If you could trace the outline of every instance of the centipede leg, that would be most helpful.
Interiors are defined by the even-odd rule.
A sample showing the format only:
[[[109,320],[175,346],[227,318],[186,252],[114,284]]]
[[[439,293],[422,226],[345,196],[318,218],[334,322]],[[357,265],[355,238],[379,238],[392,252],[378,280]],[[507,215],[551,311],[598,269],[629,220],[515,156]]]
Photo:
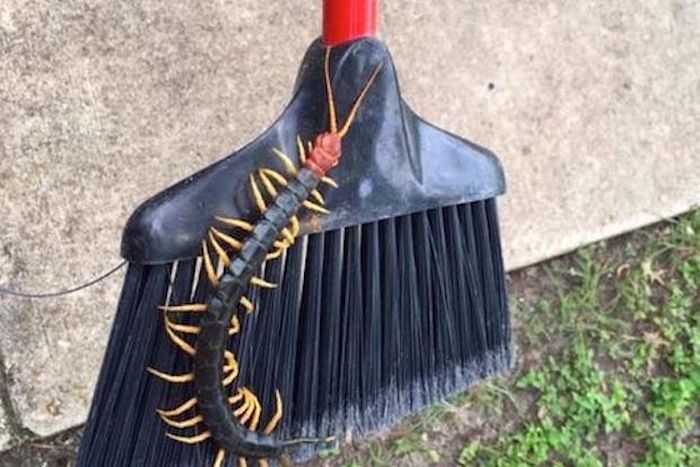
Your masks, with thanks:
[[[245,296],[242,296],[239,302],[246,310],[248,314],[253,313],[255,309],[253,304],[251,300]]]
[[[196,406],[197,402],[197,398],[191,398],[179,406],[173,409],[167,410],[157,409],[156,411],[159,415],[167,417],[175,417],[180,415],[186,412]]]
[[[302,203],[304,207],[310,210],[323,214],[329,214],[330,212],[325,208],[319,205],[308,200],[307,200]]]
[[[219,216],[216,216],[215,219],[224,224],[233,227],[239,228],[247,232],[252,232],[254,227],[251,223],[238,219]]]
[[[211,438],[211,431],[206,431],[191,437],[187,437],[175,435],[171,433],[166,433],[166,436],[171,439],[182,443],[192,445],[201,443]]]
[[[180,429],[191,428],[204,421],[203,416],[199,415],[183,421],[175,421],[168,417],[160,416],[164,423],[171,427]]]
[[[331,178],[327,176],[325,176],[321,178],[321,182],[327,185],[337,189],[339,188],[339,185]]]
[[[296,166],[289,156],[282,151],[276,148],[273,148],[273,151],[282,162],[285,167],[290,174],[296,175],[298,171]]]
[[[302,140],[300,136],[298,134],[296,139],[298,148],[298,153],[301,164],[304,165],[306,164],[306,151]],[[310,147],[309,151],[311,151],[313,147]]]
[[[224,463],[225,459],[225,450],[221,449],[219,449],[217,453],[213,467],[222,467]]]
[[[212,262],[208,249],[206,240],[202,240],[202,248],[204,260],[205,268],[208,278],[210,282],[213,286],[218,286],[218,276]]]
[[[149,373],[167,382],[177,384],[182,384],[194,381],[194,373],[190,373],[179,375],[174,375],[165,373],[155,369],[151,367],[148,367],[147,370]]]
[[[275,392],[275,397],[276,401],[275,406],[275,412],[263,431],[264,434],[269,435],[275,430],[283,416],[283,408],[281,395],[278,389]]]

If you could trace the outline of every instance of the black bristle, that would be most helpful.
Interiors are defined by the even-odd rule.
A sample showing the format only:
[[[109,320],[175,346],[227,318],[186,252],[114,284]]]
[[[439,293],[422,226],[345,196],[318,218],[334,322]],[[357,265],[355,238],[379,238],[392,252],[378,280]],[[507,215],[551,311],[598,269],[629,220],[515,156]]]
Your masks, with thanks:
[[[280,283],[277,289],[250,291],[257,308],[255,314],[238,313],[243,332],[231,339],[229,348],[237,355],[241,371],[232,389],[249,386],[263,403],[263,420],[267,420],[274,408],[274,390],[280,389],[285,406],[285,417],[274,435],[283,438],[333,435],[342,440],[349,431],[355,436],[392,424],[405,415],[510,366],[511,358],[510,329],[495,202],[491,199],[403,216],[299,238],[280,260],[265,263],[262,273],[268,281]],[[169,341],[163,326],[163,312],[158,310],[170,293],[170,304],[204,301],[208,287],[202,277],[191,300],[196,261],[190,260],[174,264],[153,266],[130,265],[78,459],[78,466],[212,465],[216,449],[211,442],[192,447],[165,438],[166,428],[155,412],[156,408],[173,408],[193,396],[191,384],[176,385],[163,383],[146,372],[148,365],[169,373],[186,373],[192,369],[192,360]],[[308,458],[324,445],[309,445],[294,452],[297,459]],[[197,323],[194,314],[179,321]],[[234,466],[236,459],[229,456],[226,465]]]

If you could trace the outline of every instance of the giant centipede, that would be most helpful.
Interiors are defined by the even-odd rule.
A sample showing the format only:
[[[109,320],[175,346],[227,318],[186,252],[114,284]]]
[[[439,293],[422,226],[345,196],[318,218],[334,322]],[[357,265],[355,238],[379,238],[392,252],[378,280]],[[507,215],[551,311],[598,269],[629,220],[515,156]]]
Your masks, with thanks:
[[[249,313],[254,311],[254,304],[243,292],[250,286],[272,288],[276,286],[255,275],[266,260],[274,260],[293,244],[300,230],[297,214],[302,207],[325,215],[324,199],[318,189],[321,183],[338,187],[326,174],[340,162],[343,138],[348,134],[362,102],[380,71],[381,65],[377,66],[356,98],[343,125],[339,129],[329,70],[331,47],[326,47],[324,73],[330,129],[319,134],[306,146],[300,136],[296,141],[302,166],[298,168],[289,156],[277,148],[272,148],[288,172],[288,176],[270,168],[262,168],[249,176],[251,195],[260,215],[256,222],[217,216],[217,221],[226,228],[210,227],[208,234],[202,241],[202,264],[212,288],[206,302],[163,306],[165,330],[174,344],[194,359],[193,372],[181,375],[170,375],[149,367],[149,372],[167,382],[180,384],[193,383],[195,396],[173,409],[157,411],[161,418],[169,426],[178,429],[190,428],[201,424],[206,428],[195,436],[181,436],[167,432],[168,437],[185,444],[196,444],[212,439],[218,447],[214,467],[222,466],[227,454],[238,455],[240,464],[245,465],[246,458],[258,460],[259,465],[267,465],[267,458],[280,458],[287,448],[301,443],[322,441],[303,439],[279,440],[272,436],[283,415],[283,402],[279,391],[275,392],[276,404],[274,413],[263,430],[258,432],[262,409],[257,397],[249,388],[242,387],[230,397],[226,389],[238,377],[238,365],[235,354],[226,348],[227,338],[239,332],[241,326],[235,310],[240,305]],[[196,313],[202,317],[196,326],[173,321],[169,315],[184,312]],[[209,250],[209,244],[225,267],[219,272]],[[232,228],[245,234],[241,241],[225,229]],[[185,420],[176,420],[192,410],[197,414]],[[197,336],[193,345],[185,339],[186,334]]]

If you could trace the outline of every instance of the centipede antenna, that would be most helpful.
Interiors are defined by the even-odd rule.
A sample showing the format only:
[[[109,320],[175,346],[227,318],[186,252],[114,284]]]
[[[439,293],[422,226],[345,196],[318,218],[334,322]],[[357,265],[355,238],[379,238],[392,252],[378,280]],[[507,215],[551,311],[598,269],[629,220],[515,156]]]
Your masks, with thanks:
[[[324,64],[324,72],[326,89],[329,115],[330,132],[337,133],[338,129],[337,117],[332,85],[330,77],[330,62],[331,48],[329,45],[326,49]]]
[[[375,69],[366,84],[357,98],[354,103],[349,114],[345,123],[342,128],[338,134],[341,139],[345,137],[349,131],[350,127],[353,122],[362,103],[369,90],[377,77],[382,68],[383,64],[384,63],[380,63]]]

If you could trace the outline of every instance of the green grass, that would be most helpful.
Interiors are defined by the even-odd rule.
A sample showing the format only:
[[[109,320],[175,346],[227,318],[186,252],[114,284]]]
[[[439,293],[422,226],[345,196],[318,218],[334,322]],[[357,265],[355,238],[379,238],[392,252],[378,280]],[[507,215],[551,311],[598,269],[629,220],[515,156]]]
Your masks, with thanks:
[[[576,254],[537,269],[534,279],[518,278],[511,296],[519,357],[518,370],[508,377],[488,381],[408,420],[383,442],[376,442],[349,455],[337,454],[325,462],[349,466],[382,465],[480,465],[493,466],[552,465],[601,466],[614,465],[659,466],[700,466],[700,209],[676,220],[617,240],[585,248]]]

